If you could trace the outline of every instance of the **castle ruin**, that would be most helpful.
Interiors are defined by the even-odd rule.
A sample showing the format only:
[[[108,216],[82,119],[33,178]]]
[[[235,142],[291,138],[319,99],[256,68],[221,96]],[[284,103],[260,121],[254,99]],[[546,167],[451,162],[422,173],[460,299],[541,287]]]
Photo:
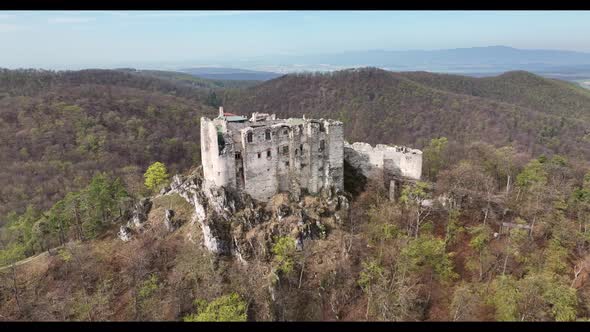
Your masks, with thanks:
[[[299,192],[303,189],[312,194],[316,194],[325,188],[343,189],[343,129],[342,122],[333,120],[297,118],[277,119],[275,115],[254,112],[250,119],[242,116],[224,112],[220,106],[219,116],[213,119],[201,118],[201,152],[204,178],[216,185],[241,190],[260,201],[266,201],[279,192]]]
[[[391,146],[382,144],[378,144],[374,147],[367,143],[357,142],[349,144],[345,141],[344,148],[344,157],[348,164],[354,168],[359,170],[365,177],[373,179],[382,183],[389,192],[390,199],[394,200],[396,195],[395,190],[396,182],[404,182],[420,180],[422,169],[422,151],[402,146]]]
[[[259,201],[266,201],[279,192],[299,193],[302,189],[311,194],[317,194],[323,189],[332,189],[343,190],[344,159],[353,167],[359,169],[364,176],[383,181],[385,187],[394,190],[395,181],[404,180],[419,180],[421,176],[422,154],[421,150],[379,144],[374,147],[366,143],[357,143],[349,144],[343,140],[343,122],[326,119],[313,119],[299,118],[277,119],[275,115],[254,112],[250,118],[226,112],[220,107],[219,116],[213,119],[201,118],[201,152],[204,178],[212,184],[243,191]]]

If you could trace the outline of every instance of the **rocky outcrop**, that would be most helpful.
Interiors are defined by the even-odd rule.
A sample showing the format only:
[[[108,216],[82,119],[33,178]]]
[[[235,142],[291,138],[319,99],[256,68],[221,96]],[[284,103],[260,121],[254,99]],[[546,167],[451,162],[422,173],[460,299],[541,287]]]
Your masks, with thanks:
[[[168,232],[172,232],[177,229],[178,225],[177,220],[174,220],[174,211],[169,209],[165,209],[165,215],[163,223],[165,228]]]
[[[127,227],[132,226],[136,228],[141,228],[146,220],[147,222],[148,215],[150,211],[152,206],[152,201],[148,198],[143,198],[136,204],[132,213],[131,225]]]
[[[278,236],[289,236],[293,238],[297,250],[302,250],[306,239],[314,239],[325,238],[327,232],[326,221],[331,220],[337,223],[343,222],[348,217],[349,198],[333,188],[324,190],[319,196],[298,198],[299,195],[280,194],[276,196],[279,200],[262,203],[255,201],[247,194],[222,187],[218,187],[203,180],[199,170],[188,176],[174,175],[168,194],[177,193],[193,206],[194,210],[193,222],[198,223],[203,235],[203,245],[212,253],[234,256],[244,263],[253,258],[270,256],[272,245]]]
[[[131,240],[132,235],[131,230],[132,229],[126,226],[121,226],[120,229],[119,233],[118,231],[118,236],[122,241],[127,242],[130,240]]]
[[[237,216],[237,211],[245,209],[253,210],[254,206],[252,199],[247,195],[235,193],[224,188],[205,183],[199,173],[196,172],[187,177],[179,175],[174,176],[171,184],[169,193],[177,193],[194,207],[195,218],[193,219],[199,223],[203,234],[205,247],[213,253],[222,254],[230,254],[232,250],[232,242],[228,235],[229,235],[231,221]],[[248,211],[251,213],[244,213],[239,216],[245,224],[251,225],[257,222],[259,215],[253,211]]]

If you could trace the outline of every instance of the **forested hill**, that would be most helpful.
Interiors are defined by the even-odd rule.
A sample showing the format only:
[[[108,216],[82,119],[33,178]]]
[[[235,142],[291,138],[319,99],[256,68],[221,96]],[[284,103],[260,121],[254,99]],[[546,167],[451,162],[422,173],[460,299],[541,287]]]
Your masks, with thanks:
[[[376,143],[408,144],[420,148],[424,146],[433,138],[442,136],[463,143],[481,140],[499,146],[515,144],[520,150],[536,155],[543,153],[556,153],[574,156],[590,156],[590,94],[569,83],[547,79],[525,72],[511,72],[493,78],[475,78],[418,72],[414,73],[397,73],[371,68],[340,71],[327,74],[291,74],[241,91],[227,94],[225,104],[227,110],[236,113],[246,113],[255,110],[275,113],[282,117],[303,115],[341,119],[345,124],[345,134],[349,140]]]
[[[11,211],[21,212],[29,204],[39,209],[46,209],[70,191],[85,187],[96,172],[101,171],[111,172],[122,177],[128,187],[136,191],[143,187],[142,175],[148,165],[155,161],[163,161],[172,172],[180,172],[199,162],[199,118],[204,115],[213,116],[217,110],[200,102],[199,89],[179,86],[170,81],[115,71],[101,70],[87,70],[76,72],[56,72],[32,70],[1,70],[0,75],[0,197],[0,222],[3,215]]]
[[[574,84],[560,80],[544,78],[525,71],[512,71],[493,77],[475,78],[466,76],[442,74],[436,74],[425,72],[403,72],[398,74],[404,77],[430,87],[455,93],[481,97],[535,109],[549,114],[553,114],[557,116],[578,117],[587,121],[590,120],[590,91]]]

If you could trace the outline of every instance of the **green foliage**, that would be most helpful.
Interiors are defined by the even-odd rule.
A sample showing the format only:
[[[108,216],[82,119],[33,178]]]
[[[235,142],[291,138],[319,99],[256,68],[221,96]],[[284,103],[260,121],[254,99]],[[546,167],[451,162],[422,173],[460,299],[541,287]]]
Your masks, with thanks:
[[[182,321],[189,322],[242,322],[247,321],[247,304],[241,296],[235,292],[231,294],[222,296],[217,298],[209,303],[202,300],[196,300],[195,304],[197,308],[197,312],[184,317]]]
[[[65,198],[57,202],[49,209],[42,213],[29,206],[23,214],[19,215],[14,213],[9,216],[9,221],[5,228],[7,245],[10,249],[13,245],[25,256],[30,256],[58,245],[64,244],[72,238],[85,239],[94,238],[104,230],[110,221],[120,216],[122,203],[130,197],[119,178],[114,178],[104,173],[98,173],[92,179],[88,186],[80,191],[68,193]]]
[[[576,318],[576,307],[578,303],[577,297],[575,289],[562,284],[547,286],[544,296],[551,305],[551,311],[556,321],[574,321]]]
[[[372,284],[376,283],[379,279],[383,277],[384,273],[383,267],[375,260],[371,260],[369,261],[365,261],[362,263],[363,269],[359,274],[359,278],[357,282],[360,287],[366,292],[368,291]]]
[[[441,280],[445,281],[449,281],[459,277],[453,270],[452,254],[445,252],[445,241],[434,237],[430,235],[426,235],[410,241],[407,246],[402,249],[401,256],[404,264],[408,264],[409,269],[422,270],[425,268],[431,268],[435,276]]]
[[[489,300],[495,309],[495,318],[499,321],[514,321],[518,320],[518,303],[520,300],[520,294],[518,290],[516,281],[511,276],[500,276],[492,282],[492,295]]]
[[[547,174],[542,163],[541,158],[530,161],[526,166],[518,175],[516,179],[516,184],[520,187],[525,189],[529,189],[534,186],[544,186],[547,181]]]
[[[419,180],[416,184],[408,185],[404,185],[400,196],[399,201],[402,205],[409,206],[419,206],[421,202],[429,197],[428,192],[429,187],[428,183]]]
[[[447,137],[441,137],[439,138],[433,138],[430,142],[428,146],[424,148],[423,153],[424,167],[429,179],[436,179],[436,176],[445,165],[445,154],[447,153],[448,141]]]
[[[494,306],[497,320],[504,321],[529,320],[546,320],[551,317],[558,321],[572,321],[576,319],[576,307],[578,303],[576,290],[566,285],[562,279],[547,273],[531,273],[520,279],[516,279],[511,276],[500,276],[493,281],[491,286],[492,294],[488,301]]]
[[[472,236],[469,244],[472,248],[478,252],[483,251],[487,246],[492,237],[493,230],[487,225],[482,225],[484,224],[469,228],[469,232]]]
[[[545,269],[548,273],[559,274],[566,272],[567,265],[568,252],[567,248],[563,247],[557,239],[551,239],[548,246],[545,251]]]
[[[71,252],[66,248],[61,248],[59,249],[58,250],[58,254],[61,260],[65,262],[65,263],[69,263],[72,260],[73,256]]]
[[[151,274],[147,279],[142,282],[139,288],[138,293],[139,297],[141,300],[146,299],[153,295],[154,293],[160,289],[159,281],[157,275],[153,274]]]
[[[25,258],[25,246],[18,244],[13,244],[7,248],[0,251],[0,267],[14,263],[24,258]]]
[[[145,182],[145,186],[149,189],[153,191],[157,190],[168,180],[169,176],[166,167],[162,162],[156,162],[150,165],[144,175]]]
[[[276,266],[276,270],[285,274],[289,274],[293,270],[294,262],[295,244],[294,239],[288,236],[283,236],[276,239],[276,240],[272,248],[272,252],[275,256],[274,259]]]
[[[463,226],[461,226],[459,222],[460,210],[456,209],[453,209],[449,211],[445,236],[445,245],[451,245],[456,243],[459,237],[465,230]]]

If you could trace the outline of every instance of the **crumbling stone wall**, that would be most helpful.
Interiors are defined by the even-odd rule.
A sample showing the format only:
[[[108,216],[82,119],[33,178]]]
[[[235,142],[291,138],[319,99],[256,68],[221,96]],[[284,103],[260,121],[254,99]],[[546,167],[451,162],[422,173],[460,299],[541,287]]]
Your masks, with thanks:
[[[341,122],[332,120],[296,119],[278,119],[273,115],[255,113],[250,120],[236,116],[226,116],[221,114],[214,119],[201,118],[202,155],[204,178],[214,185],[243,190],[257,200],[266,201],[279,192],[297,192],[303,188],[313,195],[319,193],[322,189],[332,187],[343,190],[343,131]]]
[[[414,180],[418,180],[421,178],[422,164],[422,151],[405,147],[377,144],[374,148],[370,144],[358,142],[351,144],[344,142],[344,157],[350,165],[358,169],[367,177],[378,179],[382,179],[384,183],[388,183],[395,178],[402,178]]]

